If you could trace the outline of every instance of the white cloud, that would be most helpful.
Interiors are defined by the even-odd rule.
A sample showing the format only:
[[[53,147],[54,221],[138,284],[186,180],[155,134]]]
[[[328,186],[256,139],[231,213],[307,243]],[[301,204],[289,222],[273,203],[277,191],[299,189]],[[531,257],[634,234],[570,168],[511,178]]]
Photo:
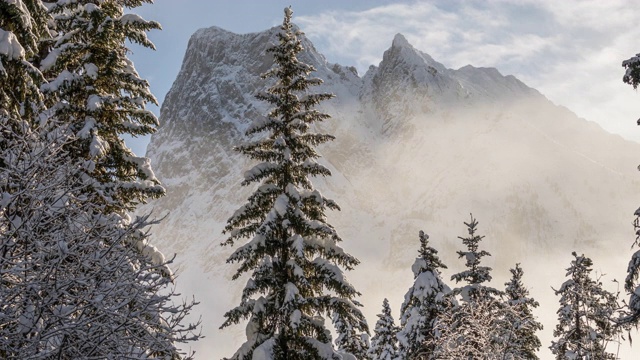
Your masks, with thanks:
[[[606,129],[640,141],[640,130],[635,125],[635,119],[640,116],[639,95],[621,81],[623,70],[620,65],[623,60],[640,51],[640,28],[634,25],[640,18],[640,8],[629,1],[581,1],[529,0],[513,1],[495,0],[484,2],[420,2],[382,6],[363,11],[329,11],[313,16],[298,17],[294,19],[330,60],[348,65],[355,65],[362,74],[372,64],[377,64],[396,33],[403,33],[415,47],[427,53],[448,67],[457,68],[468,64],[498,68],[504,74],[512,74],[539,90],[557,104],[565,105],[582,117],[598,122]]]

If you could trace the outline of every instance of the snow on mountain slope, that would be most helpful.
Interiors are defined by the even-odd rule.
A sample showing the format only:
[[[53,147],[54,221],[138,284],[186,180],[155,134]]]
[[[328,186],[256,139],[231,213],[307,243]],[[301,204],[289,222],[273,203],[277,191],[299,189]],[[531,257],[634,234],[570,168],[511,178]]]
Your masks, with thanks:
[[[483,247],[494,255],[487,263],[494,268],[494,286],[501,287],[514,263],[522,262],[526,281],[544,308],[545,331],[542,358],[550,358],[546,349],[558,304],[549,286],[559,287],[572,250],[587,254],[610,275],[622,276],[634,234],[630,223],[638,202],[639,178],[635,170],[640,145],[622,139],[556,105],[514,77],[501,75],[496,69],[467,66],[452,71],[411,46],[402,35],[397,35],[381,61],[360,78],[354,68],[329,63],[305,37],[302,59],[318,68],[315,75],[326,82],[315,91],[329,91],[338,95],[322,107],[334,117],[320,126],[338,138],[320,149],[324,163],[334,172],[331,178],[314,180],[317,186],[340,204],[343,211],[328,215],[345,240],[343,247],[362,260],[362,265],[348,276],[364,296],[365,312],[372,323],[383,297],[389,297],[396,313],[412,278],[410,268],[418,247],[418,230],[426,231],[453,274],[464,266],[454,252],[462,247],[457,235],[463,235],[470,211],[480,220],[480,233],[486,236]],[[238,302],[243,280],[229,281],[235,267],[224,262],[233,249],[219,246],[225,221],[245,200],[252,190],[238,186],[249,163],[231,149],[244,140],[243,131],[252,120],[265,114],[268,108],[253,96],[266,85],[259,75],[271,66],[270,56],[265,51],[278,29],[274,28],[260,33],[239,35],[214,27],[197,31],[190,40],[181,70],[162,106],[159,132],[152,137],[147,154],[169,195],[142,208],[166,219],[152,230],[155,244],[167,254],[176,253],[180,289],[185,295],[194,293],[201,302],[206,339],[194,345],[202,359],[232,355],[244,335],[244,326],[219,332],[223,313]]]

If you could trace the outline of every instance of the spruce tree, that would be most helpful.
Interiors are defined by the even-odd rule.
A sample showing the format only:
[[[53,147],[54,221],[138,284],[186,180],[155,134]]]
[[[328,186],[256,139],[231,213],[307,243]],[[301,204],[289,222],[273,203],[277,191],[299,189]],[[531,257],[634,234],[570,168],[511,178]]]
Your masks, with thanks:
[[[398,329],[391,314],[391,310],[387,299],[385,298],[383,301],[382,313],[377,315],[378,317],[374,330],[374,334],[371,340],[371,346],[369,350],[369,355],[372,360],[396,360],[398,355],[397,336]]]
[[[333,322],[337,336],[335,342],[338,350],[344,353],[353,355],[357,360],[369,360],[368,351],[370,346],[368,334],[355,330],[353,326],[358,320],[354,319],[347,321],[341,318],[340,314],[335,313],[333,317]]]
[[[555,339],[550,347],[557,360],[588,359],[616,359],[615,354],[606,352],[606,347],[609,342],[617,340],[622,329],[615,324],[614,319],[619,309],[617,295],[603,289],[600,281],[591,278],[592,267],[593,263],[591,259],[573,252],[574,259],[567,271],[566,275],[568,278],[555,293],[560,296],[560,307],[558,311],[558,323],[554,331]]]
[[[463,302],[472,302],[478,297],[480,292],[485,296],[494,298],[503,294],[498,290],[483,284],[492,281],[490,273],[492,268],[480,265],[482,257],[491,256],[490,253],[484,250],[479,250],[479,245],[484,237],[476,234],[478,223],[471,214],[471,219],[469,223],[464,223],[467,227],[468,233],[468,237],[458,237],[463,243],[467,247],[467,251],[457,251],[458,256],[465,259],[467,270],[452,275],[451,280],[455,280],[458,283],[464,281],[467,285],[453,289],[454,294],[461,295]]]
[[[516,264],[515,268],[510,269],[512,276],[509,282],[505,283],[506,287],[505,293],[506,297],[506,305],[514,311],[507,313],[505,319],[506,333],[503,335],[506,342],[505,358],[533,360],[539,359],[536,353],[542,345],[536,333],[536,332],[543,329],[542,324],[537,321],[531,310],[538,307],[539,303],[530,297],[528,289],[524,285],[522,281],[523,271],[519,264]]]
[[[36,63],[40,54],[40,41],[48,36],[47,24],[49,20],[46,9],[40,0],[15,1],[1,0],[0,5],[0,56],[0,79],[4,85],[0,87],[0,109],[2,109],[2,116],[10,116],[14,118],[31,118],[42,109],[42,96],[39,87],[43,80],[41,75],[34,63]]]
[[[52,111],[56,117],[70,125],[77,138],[67,150],[72,157],[85,160],[83,165],[86,175],[93,179],[90,196],[107,211],[131,211],[140,203],[164,194],[164,189],[154,175],[147,158],[135,156],[125,143],[121,135],[141,136],[155,132],[158,122],[156,116],[144,107],[148,103],[158,104],[146,80],[140,78],[128,56],[127,41],[152,49],[154,45],[147,39],[146,31],[161,28],[157,22],[145,20],[135,14],[125,14],[125,10],[137,7],[152,0],[118,0],[108,1],[81,0],[56,2],[49,8],[53,21],[52,31],[55,35],[46,45],[48,52],[39,65],[48,80],[42,87]]]
[[[439,316],[453,306],[450,295],[451,289],[442,281],[440,269],[447,269],[437,255],[438,251],[428,245],[429,236],[420,230],[419,235],[420,246],[419,255],[412,266],[414,277],[414,284],[406,293],[401,309],[400,330],[397,335],[399,342],[399,355],[401,359],[430,359],[433,352],[434,327]]]
[[[491,280],[490,267],[481,266],[481,258],[492,255],[484,250],[479,250],[479,245],[483,237],[476,234],[478,223],[471,214],[471,221],[467,223],[468,237],[459,237],[467,248],[467,251],[458,251],[458,256],[465,259],[467,270],[452,275],[451,279],[457,282],[464,282],[468,284],[452,289],[452,295],[461,296],[461,303],[457,306],[448,310],[441,315],[442,319],[436,326],[439,337],[433,346],[436,355],[448,359],[468,358],[475,359],[482,353],[493,354],[501,353],[505,345],[502,337],[504,313],[508,309],[498,300],[502,296],[502,292],[485,284]]]
[[[338,205],[315,189],[309,178],[313,176],[330,176],[330,171],[316,161],[320,157],[314,147],[334,139],[331,135],[311,132],[311,125],[331,117],[313,108],[320,102],[332,98],[331,94],[310,92],[309,88],[321,83],[321,79],[309,77],[314,67],[300,61],[297,56],[303,49],[296,30],[291,22],[292,10],[286,7],[281,31],[277,35],[278,43],[267,50],[273,57],[276,66],[261,76],[276,81],[267,91],[257,95],[258,99],[265,101],[274,107],[265,118],[256,119],[246,132],[247,136],[256,136],[254,141],[236,148],[240,153],[260,162],[246,173],[242,185],[261,184],[245,203],[229,220],[224,230],[229,236],[224,245],[233,245],[242,238],[250,240],[232,253],[227,262],[241,264],[232,279],[236,279],[248,272],[251,276],[244,289],[239,305],[226,313],[222,329],[248,318],[247,340],[230,359],[246,360],[258,355],[268,359],[333,359],[339,356],[333,347],[330,333],[324,323],[324,317],[336,314],[357,331],[367,331],[365,320],[354,299],[359,294],[346,279],[342,269],[351,270],[360,262],[337,245],[341,239],[334,228],[326,221],[325,210],[339,210]]]
[[[622,67],[624,67],[626,71],[623,77],[623,82],[633,86],[634,89],[637,89],[638,85],[640,85],[640,53],[622,62]]]

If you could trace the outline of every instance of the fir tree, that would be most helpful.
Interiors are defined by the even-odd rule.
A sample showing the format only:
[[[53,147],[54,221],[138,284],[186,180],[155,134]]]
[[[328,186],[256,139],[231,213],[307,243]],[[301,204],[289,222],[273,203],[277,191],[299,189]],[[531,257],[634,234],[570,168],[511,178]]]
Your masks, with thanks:
[[[464,281],[468,284],[452,290],[452,295],[460,295],[462,302],[456,307],[450,309],[442,314],[442,319],[436,326],[439,337],[433,346],[436,356],[443,356],[448,359],[456,359],[463,358],[474,359],[484,352],[488,354],[500,354],[505,346],[503,335],[504,323],[504,312],[508,310],[498,299],[502,295],[500,291],[485,284],[493,279],[490,274],[491,267],[481,266],[481,258],[492,255],[484,250],[479,250],[479,245],[483,237],[476,234],[478,222],[472,216],[469,223],[464,222],[468,229],[469,237],[459,237],[467,248],[467,251],[458,251],[458,256],[465,259],[467,270],[453,275],[450,279],[460,282]]]
[[[154,175],[147,158],[135,156],[122,139],[123,133],[134,137],[154,133],[158,123],[154,114],[145,108],[146,103],[158,104],[146,80],[140,78],[128,56],[127,41],[149,48],[155,48],[147,38],[146,31],[161,28],[158,23],[145,20],[135,14],[124,14],[125,8],[135,8],[152,0],[119,0],[107,1],[81,0],[57,2],[50,7],[55,35],[50,41],[48,54],[39,65],[49,82],[41,86],[56,117],[70,125],[78,139],[67,148],[70,156],[85,160],[84,167],[86,174],[95,180],[91,188],[95,202],[103,205],[106,211],[130,211],[146,199],[158,197],[164,194],[164,189]]]
[[[464,222],[468,229],[469,237],[458,237],[463,243],[467,247],[467,251],[457,251],[459,258],[464,258],[466,261],[465,265],[468,269],[459,273],[452,275],[451,280],[455,280],[457,283],[465,281],[468,285],[453,289],[453,293],[461,295],[464,302],[470,302],[477,298],[479,291],[482,290],[483,296],[495,297],[501,295],[500,291],[483,284],[492,281],[490,273],[492,268],[480,265],[482,257],[491,256],[490,253],[484,250],[479,250],[479,245],[484,236],[480,236],[476,234],[478,223],[471,214],[471,221],[468,223]]]
[[[507,344],[505,351],[505,358],[535,360],[539,359],[535,352],[542,346],[536,332],[543,329],[542,324],[537,321],[531,310],[538,307],[539,303],[529,296],[529,292],[524,285],[522,281],[523,271],[519,264],[516,264],[515,268],[510,270],[512,276],[509,282],[505,283],[506,287],[505,294],[507,304],[512,310],[504,320],[507,331],[504,336]]]
[[[335,313],[333,317],[333,321],[337,336],[335,342],[338,350],[344,353],[350,354],[359,360],[369,360],[368,351],[370,346],[369,339],[369,334],[357,331],[353,328],[353,323],[357,323],[359,319],[353,319],[350,321],[346,321],[342,319],[339,313]],[[361,324],[361,327],[366,327],[366,324]]]
[[[582,359],[616,359],[615,354],[606,352],[606,347],[609,342],[616,340],[622,329],[615,324],[613,320],[619,309],[617,295],[604,290],[601,282],[590,277],[593,261],[583,255],[579,256],[573,251],[574,259],[567,271],[567,277],[569,277],[555,293],[560,296],[560,307],[558,311],[558,323],[554,331],[555,340],[550,347],[557,360]]]
[[[383,302],[382,313],[377,315],[378,319],[375,326],[374,335],[371,340],[371,346],[369,350],[369,355],[372,360],[396,360],[398,355],[397,336],[398,329],[391,314],[391,310],[387,299],[385,298]]]
[[[455,360],[466,359],[498,360],[513,359],[506,356],[506,350],[508,346],[507,340],[504,336],[505,332],[505,323],[504,319],[515,316],[513,309],[503,304],[497,299],[484,293],[484,289],[479,288],[473,302],[465,302],[454,308],[441,314],[435,325],[435,337],[428,341],[428,345],[434,350],[429,359]]]
[[[428,240],[429,236],[420,230],[419,235],[420,244],[419,255],[412,266],[414,277],[414,284],[406,294],[401,308],[400,329],[397,336],[399,341],[399,355],[401,359],[430,359],[433,352],[433,341],[435,324],[439,316],[453,306],[451,299],[448,295],[452,290],[442,281],[440,269],[447,269],[439,258],[435,249],[429,246]]]
[[[334,139],[331,135],[310,132],[311,125],[331,117],[313,108],[322,101],[330,99],[334,95],[323,93],[309,93],[308,88],[322,83],[320,79],[308,77],[315,68],[298,60],[297,56],[303,49],[296,30],[291,22],[292,10],[286,7],[283,23],[277,37],[279,43],[268,49],[276,65],[262,76],[267,79],[275,79],[275,84],[256,97],[274,106],[266,118],[256,119],[246,132],[247,137],[265,133],[263,137],[236,148],[240,153],[261,162],[245,173],[244,185],[261,183],[247,203],[234,213],[224,230],[229,236],[224,245],[232,245],[241,239],[250,239],[247,243],[236,250],[227,261],[240,264],[234,279],[251,272],[251,277],[244,289],[240,304],[225,314],[224,328],[248,318],[247,340],[231,358],[239,360],[260,356],[269,359],[331,359],[339,356],[331,343],[331,337],[322,317],[336,314],[356,331],[367,331],[365,321],[354,298],[360,294],[345,278],[342,268],[350,270],[360,262],[337,245],[341,239],[334,228],[326,221],[325,210],[339,210],[338,205],[315,190],[310,180],[310,176],[330,176],[330,171],[317,162],[319,155],[314,147]]]

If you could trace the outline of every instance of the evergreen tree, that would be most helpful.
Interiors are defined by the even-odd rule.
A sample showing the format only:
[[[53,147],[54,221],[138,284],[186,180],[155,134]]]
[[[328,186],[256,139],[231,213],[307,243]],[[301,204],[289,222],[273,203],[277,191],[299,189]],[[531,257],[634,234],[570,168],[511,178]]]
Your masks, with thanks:
[[[383,302],[382,313],[377,315],[378,319],[375,326],[374,335],[371,340],[371,346],[369,350],[369,355],[372,360],[396,360],[398,355],[397,336],[398,329],[391,314],[391,310],[387,299],[385,298]]]
[[[132,219],[124,213],[108,212],[88,195],[96,183],[85,176],[86,160],[71,153],[78,141],[77,128],[46,105],[56,108],[55,94],[42,94],[41,89],[48,86],[38,68],[51,43],[47,26],[55,26],[55,21],[49,17],[41,0],[0,1],[0,91],[0,359],[72,359],[151,358],[178,359],[185,355],[175,344],[197,339],[196,325],[184,325],[183,320],[194,304],[173,305],[175,294],[170,290],[172,276],[163,255],[150,243],[143,228],[151,224],[147,217]]]
[[[480,265],[482,257],[491,256],[490,253],[484,250],[479,250],[479,245],[484,236],[480,236],[476,234],[478,223],[471,214],[471,221],[468,223],[464,222],[468,229],[469,237],[458,237],[463,243],[467,247],[467,251],[457,251],[458,256],[465,259],[467,270],[452,275],[451,280],[455,280],[457,284],[462,281],[467,282],[467,285],[453,289],[453,293],[457,295],[461,295],[464,302],[469,302],[476,299],[481,289],[483,296],[495,297],[503,294],[497,289],[482,284],[492,281],[490,273],[492,268]]]
[[[448,295],[452,290],[442,281],[440,269],[447,269],[437,255],[438,251],[428,245],[429,236],[420,230],[419,235],[420,244],[419,255],[412,266],[414,277],[414,284],[406,294],[401,308],[400,329],[397,336],[399,341],[399,354],[401,359],[430,359],[433,352],[433,340],[435,323],[439,316],[453,306],[451,299]]]
[[[433,346],[436,356],[443,356],[448,359],[469,358],[467,359],[483,358],[478,356],[483,353],[492,354],[498,354],[502,352],[505,344],[503,336],[504,324],[504,312],[509,310],[497,299],[502,296],[502,292],[485,284],[493,279],[490,274],[491,267],[481,266],[481,258],[492,255],[484,250],[479,250],[479,244],[483,237],[476,234],[478,222],[471,216],[470,222],[465,224],[468,230],[468,237],[459,237],[467,248],[467,251],[458,251],[458,256],[465,259],[467,269],[450,277],[457,282],[465,281],[467,284],[452,290],[452,295],[460,295],[462,302],[457,306],[442,314],[443,319],[436,326],[439,337]]]
[[[369,360],[368,351],[370,346],[369,341],[369,336],[367,333],[359,332],[354,329],[352,324],[358,322],[358,319],[353,319],[350,321],[344,321],[337,312],[333,317],[333,321],[337,336],[335,342],[338,350],[344,353],[350,354],[359,360]],[[362,324],[361,327],[367,327]]]
[[[616,295],[603,289],[600,281],[594,280],[590,277],[593,261],[583,255],[579,256],[573,251],[574,259],[567,271],[567,277],[569,277],[555,293],[560,296],[560,307],[558,311],[558,323],[554,331],[555,340],[550,347],[557,360],[590,359],[616,359],[615,354],[606,352],[606,347],[609,342],[616,340],[622,329],[616,325],[613,320],[619,308]]]
[[[10,116],[15,119],[22,117],[28,118],[39,112],[42,107],[42,96],[39,87],[43,79],[37,68],[33,65],[39,55],[40,50],[40,40],[48,35],[47,23],[48,19],[47,12],[41,1],[37,0],[14,1],[0,0],[0,64],[0,79],[4,85],[0,87],[0,109],[2,109],[2,116]]]
[[[330,171],[317,162],[319,155],[314,147],[331,140],[333,136],[310,132],[311,125],[331,117],[313,108],[322,101],[334,97],[325,93],[309,93],[308,88],[322,83],[320,79],[308,77],[315,68],[298,60],[297,56],[303,49],[296,30],[291,22],[292,10],[286,7],[283,23],[277,37],[279,43],[268,49],[276,65],[262,76],[267,79],[275,79],[275,84],[256,97],[274,106],[266,118],[256,119],[246,132],[247,136],[266,133],[263,137],[236,148],[240,153],[261,162],[245,173],[244,185],[257,183],[261,184],[248,200],[228,221],[225,231],[229,236],[224,245],[232,245],[240,239],[250,239],[247,243],[236,250],[226,261],[241,264],[233,279],[249,272],[251,277],[244,289],[240,304],[225,314],[224,328],[248,318],[247,340],[231,358],[239,360],[260,356],[267,359],[331,359],[339,356],[332,345],[330,333],[324,324],[324,316],[336,314],[356,331],[367,331],[366,322],[354,299],[359,294],[346,279],[342,268],[350,270],[360,262],[337,245],[341,239],[334,228],[326,221],[325,210],[340,210],[335,202],[324,197],[311,183],[310,176],[330,176]]]
[[[522,281],[523,271],[519,264],[516,264],[515,268],[510,270],[512,276],[509,282],[505,283],[506,287],[505,291],[507,304],[513,311],[508,313],[505,322],[506,329],[508,330],[504,336],[507,344],[505,351],[505,358],[533,360],[539,359],[535,352],[542,346],[536,332],[543,329],[542,324],[537,321],[531,310],[538,307],[539,303],[529,296],[529,292],[524,285]]]
[[[103,205],[105,211],[116,211],[120,212],[133,210],[137,204],[164,194],[164,189],[154,175],[148,159],[135,156],[125,143],[121,136],[127,134],[134,137],[154,133],[158,124],[157,117],[144,107],[146,103],[158,104],[146,80],[140,78],[128,56],[127,41],[149,48],[155,48],[146,36],[146,31],[161,28],[158,23],[145,20],[135,14],[124,14],[125,8],[135,8],[152,0],[114,0],[108,1],[80,0],[55,2],[50,9],[55,37],[45,44],[48,48],[48,54],[39,65],[49,82],[42,87],[52,111],[59,120],[69,123],[78,140],[68,145],[70,156],[84,160],[85,173],[95,181],[90,189],[95,202]]]

